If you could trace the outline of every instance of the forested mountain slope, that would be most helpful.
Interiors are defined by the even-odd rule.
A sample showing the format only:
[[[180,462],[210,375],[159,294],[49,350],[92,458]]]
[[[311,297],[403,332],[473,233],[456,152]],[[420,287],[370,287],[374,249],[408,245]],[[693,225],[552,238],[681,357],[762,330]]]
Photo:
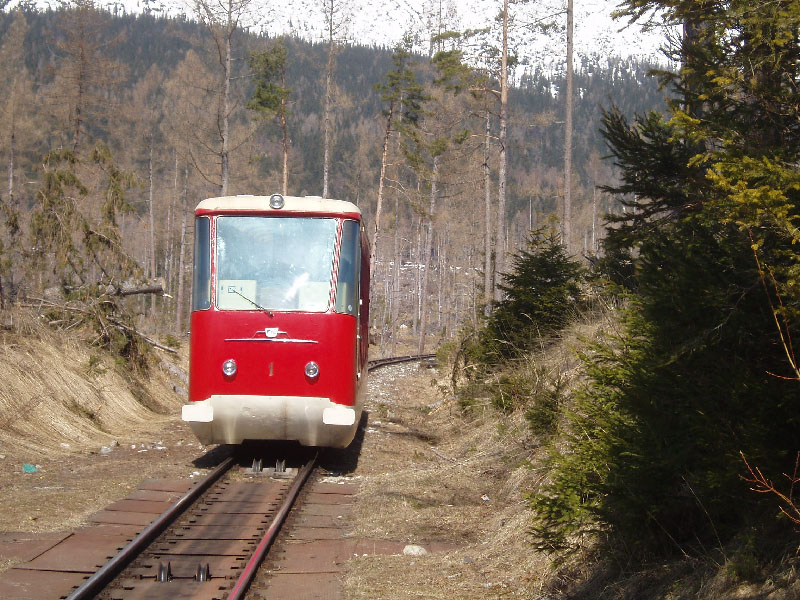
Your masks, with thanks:
[[[280,131],[276,122],[258,121],[246,105],[254,90],[248,57],[276,42],[238,30],[230,36],[232,65],[228,110],[222,104],[221,54],[208,27],[185,18],[163,18],[148,14],[109,14],[80,3],[68,10],[17,10],[0,13],[3,79],[14,83],[0,91],[5,117],[0,128],[0,159],[9,178],[0,195],[10,209],[24,215],[37,206],[36,193],[41,190],[43,155],[61,148],[75,153],[83,169],[98,142],[109,147],[109,164],[136,177],[116,209],[123,249],[148,275],[165,277],[169,292],[177,297],[181,252],[191,237],[189,211],[200,198],[220,193],[221,136],[223,114],[229,119],[229,193],[269,193],[279,190],[282,164]],[[561,77],[535,69],[517,74],[509,103],[507,238],[503,243],[508,250],[521,246],[530,225],[558,215],[563,186],[563,106]],[[357,202],[370,218],[375,207],[386,107],[375,87],[392,67],[392,50],[343,44],[336,51],[333,76],[332,145],[329,195]],[[627,114],[663,107],[663,97],[646,64],[615,57],[594,57],[576,68],[576,88],[573,202],[579,241],[591,252],[592,202],[596,216],[613,207],[593,187],[617,180],[612,164],[601,159],[607,152],[598,131],[601,107],[615,104]],[[433,241],[434,262],[466,269],[479,265],[482,211],[476,196],[481,188],[483,122],[473,114],[467,93],[446,102],[424,107],[426,126],[451,119],[477,142],[451,146],[447,180],[442,180],[439,219],[460,215],[452,224],[434,224]],[[288,90],[289,194],[322,194],[323,110],[328,45],[288,38],[285,73]],[[421,262],[418,231],[425,215],[426,176],[399,173],[407,160],[398,141],[391,144],[389,160],[396,170],[387,191],[388,203],[397,195],[400,253],[408,260]],[[33,282],[22,271],[24,253],[13,247],[31,234],[25,218],[5,245],[13,285]],[[434,72],[426,57],[413,57],[416,76],[434,95]],[[474,282],[462,281],[461,313],[477,304],[478,275]],[[155,306],[160,319],[173,322],[176,301],[185,307],[186,292],[179,299]],[[84,210],[88,219],[97,218],[102,202],[88,193]],[[442,295],[451,287],[443,280],[432,282],[431,292],[444,306]],[[96,165],[94,174],[84,173],[82,182],[97,190],[101,177]],[[490,156],[493,186],[497,186],[497,142]],[[42,279],[42,285],[60,283],[55,273]],[[420,306],[405,305],[403,313],[419,315]],[[449,317],[440,310],[435,326],[441,328]],[[184,249],[183,276],[190,260]]]

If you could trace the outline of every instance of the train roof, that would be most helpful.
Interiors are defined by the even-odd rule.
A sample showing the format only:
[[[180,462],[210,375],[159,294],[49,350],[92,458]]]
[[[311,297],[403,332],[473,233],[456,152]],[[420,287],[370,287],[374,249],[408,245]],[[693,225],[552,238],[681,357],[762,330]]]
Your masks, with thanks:
[[[196,206],[196,211],[211,212],[231,211],[283,212],[299,212],[345,214],[361,214],[359,207],[350,202],[341,200],[327,199],[317,196],[306,196],[302,197],[290,196],[283,196],[284,204],[282,208],[270,208],[270,196],[239,195],[209,198],[202,201]]]

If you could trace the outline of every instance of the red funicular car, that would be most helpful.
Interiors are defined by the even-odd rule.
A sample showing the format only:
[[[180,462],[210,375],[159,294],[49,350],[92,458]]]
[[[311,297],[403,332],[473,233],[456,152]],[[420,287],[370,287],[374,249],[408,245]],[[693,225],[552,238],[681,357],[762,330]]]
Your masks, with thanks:
[[[369,250],[359,208],[350,202],[310,197],[273,196],[241,196],[204,199],[196,208],[193,288],[191,326],[189,403],[183,407],[182,415],[202,443],[240,443],[244,440],[296,440],[308,446],[347,447],[354,437],[361,414],[366,382],[368,336]]]

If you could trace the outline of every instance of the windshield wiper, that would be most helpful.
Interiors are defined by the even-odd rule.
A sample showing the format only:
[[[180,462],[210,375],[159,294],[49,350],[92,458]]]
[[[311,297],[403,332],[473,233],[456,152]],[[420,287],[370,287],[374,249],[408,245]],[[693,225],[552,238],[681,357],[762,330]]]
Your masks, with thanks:
[[[260,310],[266,313],[270,318],[274,317],[273,312],[267,309],[256,302],[250,298],[241,293],[234,288],[234,289],[229,290],[243,298]]]

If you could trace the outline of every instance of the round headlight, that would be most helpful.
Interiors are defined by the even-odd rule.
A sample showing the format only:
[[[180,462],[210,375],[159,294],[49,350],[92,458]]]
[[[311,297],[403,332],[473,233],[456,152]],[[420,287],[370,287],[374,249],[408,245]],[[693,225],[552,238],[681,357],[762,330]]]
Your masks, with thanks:
[[[274,209],[280,209],[284,207],[284,199],[282,195],[278,194],[272,194],[269,199],[269,206]]]
[[[309,361],[305,366],[305,373],[307,377],[312,378],[316,378],[319,374],[319,367],[317,363],[313,361]]]
[[[237,368],[237,364],[233,359],[229,359],[224,362],[222,366],[222,370],[225,376],[230,377],[236,374]]]

